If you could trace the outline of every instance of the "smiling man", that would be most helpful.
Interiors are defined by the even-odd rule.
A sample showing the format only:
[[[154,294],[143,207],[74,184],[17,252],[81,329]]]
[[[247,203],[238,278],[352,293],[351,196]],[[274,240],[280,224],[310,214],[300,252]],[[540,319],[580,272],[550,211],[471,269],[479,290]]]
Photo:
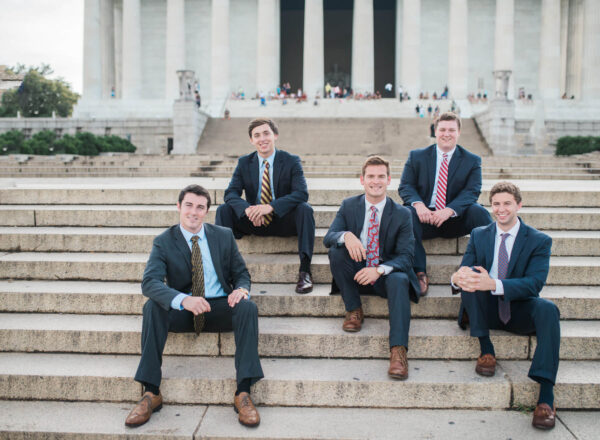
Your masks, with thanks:
[[[495,375],[496,360],[494,348],[489,336],[489,329],[500,329],[519,334],[536,334],[537,344],[528,376],[540,384],[540,392],[532,423],[536,428],[549,429],[554,427],[556,414],[553,391],[558,368],[560,339],[559,310],[555,304],[539,296],[548,275],[552,241],[549,236],[525,224],[516,214],[523,207],[519,188],[508,182],[501,182],[494,185],[490,192],[490,201],[496,222],[473,230],[460,268],[451,278],[453,293],[461,292],[462,301],[470,320],[470,335],[479,338],[481,352],[476,365],[476,373],[483,376]]]
[[[251,143],[257,150],[240,158],[224,197],[225,204],[218,207],[216,215],[216,224],[232,228],[235,238],[240,238],[246,235],[271,236],[298,236],[298,249],[300,260],[300,267],[295,291],[301,294],[310,293],[313,288],[311,269],[315,232],[315,222],[312,208],[308,203],[308,191],[299,157],[274,147],[279,133],[275,123],[269,119],[256,119],[249,122],[248,133]],[[245,192],[245,201],[241,196]]]
[[[130,427],[140,426],[148,421],[153,413],[162,409],[162,396],[160,392],[162,356],[169,332],[196,332],[197,337],[203,332],[225,332],[233,330],[236,348],[235,361],[237,389],[234,398],[234,406],[239,415],[239,422],[247,426],[257,426],[261,419],[250,397],[250,387],[264,376],[258,354],[258,315],[256,305],[249,299],[250,277],[243,259],[239,252],[231,230],[203,222],[211,203],[210,195],[204,188],[197,185],[189,185],[180,192],[177,205],[181,222],[156,237],[143,275],[142,293],[149,298],[143,309],[142,338],[142,355],[135,377],[144,387],[144,395],[127,417],[125,424]],[[197,368],[203,368],[200,361]]]
[[[391,179],[389,162],[379,156],[371,156],[363,165],[360,181],[364,188],[364,194],[345,199],[340,208],[324,239],[324,244],[328,249],[331,271],[337,285],[340,289],[346,312],[342,328],[348,332],[357,332],[361,330],[364,318],[360,294],[374,294],[387,298],[390,324],[389,338],[390,356],[389,377],[404,381],[408,376],[407,350],[410,321],[410,299],[417,303],[420,293],[419,284],[412,268],[414,241],[410,211],[386,196]]]
[[[457,144],[460,135],[461,121],[455,113],[445,112],[435,122],[436,144],[423,149],[411,151],[405,165],[398,191],[405,205],[412,211],[415,247],[414,270],[420,282],[421,295],[427,295],[429,280],[426,270],[426,254],[421,240],[438,237],[455,238],[469,234],[473,228],[489,224],[492,220],[487,210],[477,203],[482,183],[481,158],[469,152]]]

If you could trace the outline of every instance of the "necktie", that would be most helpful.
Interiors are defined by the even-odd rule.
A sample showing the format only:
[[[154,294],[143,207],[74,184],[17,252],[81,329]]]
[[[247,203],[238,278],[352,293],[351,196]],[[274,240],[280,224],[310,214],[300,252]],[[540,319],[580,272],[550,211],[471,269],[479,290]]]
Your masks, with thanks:
[[[192,242],[192,252],[191,256],[192,266],[192,296],[196,296],[205,297],[205,292],[204,275],[202,257],[198,242],[198,236],[194,236],[191,238]],[[205,320],[204,314],[194,315],[194,328],[197,335],[199,335],[204,326]]]
[[[272,196],[270,179],[269,170],[270,166],[268,160],[263,160],[264,167],[265,166],[262,178],[261,193],[261,204],[269,204],[272,200]],[[272,219],[272,214],[264,215],[264,225],[267,226],[271,223]]]
[[[367,247],[366,251],[367,255],[366,264],[367,267],[373,267],[379,265],[379,225],[377,217],[377,209],[375,206],[371,206],[371,212],[368,229],[367,240]]]
[[[436,194],[436,198],[435,209],[440,210],[446,207],[446,191],[447,187],[448,165],[447,153],[443,153],[443,159],[440,167]]]
[[[511,234],[505,233],[501,235],[502,239],[500,245],[498,255],[498,279],[501,280],[506,278],[508,269],[508,265],[509,261],[508,254],[505,243],[505,241],[509,236]],[[499,317],[501,321],[505,324],[509,321],[511,316],[510,307],[510,302],[505,300],[503,295],[498,297],[498,305]]]

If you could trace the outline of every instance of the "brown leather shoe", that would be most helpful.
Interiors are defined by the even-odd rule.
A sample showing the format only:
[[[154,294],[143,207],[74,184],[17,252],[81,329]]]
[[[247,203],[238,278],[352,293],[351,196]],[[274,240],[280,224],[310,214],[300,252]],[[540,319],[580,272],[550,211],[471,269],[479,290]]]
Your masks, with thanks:
[[[475,370],[478,375],[489,377],[494,376],[495,372],[496,364],[496,358],[491,354],[485,354],[480,356],[477,360],[477,362]]]
[[[300,294],[304,294],[312,292],[313,288],[313,283],[312,278],[310,273],[301,271],[300,270],[297,283],[295,291]]]
[[[532,424],[535,428],[546,430],[553,429],[555,425],[556,409],[555,407],[551,409],[548,404],[544,403],[538,403],[534,412]]]
[[[350,312],[346,312],[345,319],[342,327],[344,331],[351,332],[357,332],[361,330],[362,324],[364,320],[364,314],[361,306],[358,308]]]
[[[148,391],[145,392],[140,400],[126,418],[125,425],[131,427],[136,427],[145,424],[150,418],[153,412],[158,412],[162,407],[162,394],[156,395]]]
[[[258,426],[260,422],[260,418],[259,414],[252,401],[249,393],[245,392],[241,392],[240,394],[234,397],[234,409],[239,415],[238,419],[241,424],[250,427],[254,427]]]
[[[408,377],[408,371],[407,352],[406,347],[402,346],[393,346],[391,349],[390,360],[390,364],[388,374],[391,378],[399,380],[406,380]]]
[[[420,272],[416,273],[419,283],[421,291],[420,294],[422,296],[426,296],[428,292],[429,281],[428,278],[427,274],[424,272]]]

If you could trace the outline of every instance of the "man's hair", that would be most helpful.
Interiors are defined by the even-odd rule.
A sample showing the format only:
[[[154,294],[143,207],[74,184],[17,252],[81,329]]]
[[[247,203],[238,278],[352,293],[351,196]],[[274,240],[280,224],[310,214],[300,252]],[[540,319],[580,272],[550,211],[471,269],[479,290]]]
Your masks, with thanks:
[[[522,202],[522,198],[521,193],[519,188],[514,184],[510,182],[506,181],[502,181],[497,183],[491,188],[489,196],[490,204],[492,201],[492,197],[499,193],[507,193],[513,195],[514,198],[517,204]]]
[[[209,192],[203,187],[195,184],[191,184],[182,189],[179,194],[178,201],[180,205],[184,198],[187,193],[192,193],[198,196],[204,196],[207,200],[207,211],[210,207],[211,203],[211,198]]]
[[[452,112],[443,112],[434,122],[434,129],[438,130],[437,129],[439,121],[456,121],[459,132],[461,128],[461,121],[457,114],[456,114]]]
[[[270,119],[266,118],[256,118],[258,119],[254,119],[249,123],[248,128],[248,134],[251,139],[252,137],[252,132],[255,128],[260,126],[263,125],[268,124],[271,129],[275,135],[278,135],[278,128],[274,121]]]
[[[380,156],[375,155],[367,158],[362,167],[362,170],[361,175],[363,176],[365,175],[365,171],[368,166],[375,165],[385,165],[387,170],[387,175],[390,176],[390,164],[387,160]]]

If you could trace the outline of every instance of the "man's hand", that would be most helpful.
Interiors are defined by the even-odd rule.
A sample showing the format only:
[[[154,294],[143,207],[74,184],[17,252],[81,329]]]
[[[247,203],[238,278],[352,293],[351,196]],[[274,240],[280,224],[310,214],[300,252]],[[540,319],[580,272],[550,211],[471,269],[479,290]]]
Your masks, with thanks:
[[[196,315],[211,311],[210,305],[206,299],[202,297],[198,296],[188,296],[182,300],[181,304],[184,308],[184,309],[189,311]]]
[[[354,280],[361,285],[366,285],[375,283],[381,275],[377,271],[377,267],[366,267],[355,273]]]
[[[344,243],[348,251],[350,256],[353,261],[358,262],[366,260],[366,250],[363,246],[360,240],[351,232],[346,232],[344,236]]]
[[[463,266],[451,278],[453,284],[457,285],[463,290],[468,292],[483,291],[492,291],[496,289],[496,281],[490,277],[488,272],[482,266],[474,266],[479,272],[474,271],[469,267]]]
[[[447,220],[454,215],[454,211],[450,208],[447,207],[441,210],[431,212],[432,216],[431,217],[431,224],[436,227],[439,227]]]
[[[423,202],[416,202],[412,205],[416,212],[418,217],[421,223],[430,224],[432,224],[433,217],[433,212],[427,208]]]
[[[254,226],[259,227],[263,225],[263,218],[264,216],[272,213],[274,209],[270,204],[261,204],[257,205],[253,205],[246,208],[245,213]]]
[[[228,295],[228,302],[229,306],[233,308],[235,305],[239,303],[242,299],[246,299],[248,296],[244,290],[240,289],[237,289]]]

